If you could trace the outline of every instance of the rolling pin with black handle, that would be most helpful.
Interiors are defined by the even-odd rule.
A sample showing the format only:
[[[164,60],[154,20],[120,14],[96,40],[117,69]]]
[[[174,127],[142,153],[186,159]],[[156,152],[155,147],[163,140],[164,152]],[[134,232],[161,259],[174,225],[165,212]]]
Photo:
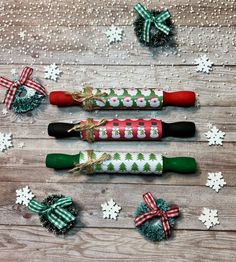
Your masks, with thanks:
[[[154,119],[129,119],[121,120],[117,119],[109,120],[103,119],[99,120],[95,120],[91,118],[86,119],[88,120],[82,120],[78,123],[74,124],[64,123],[50,123],[48,126],[48,135],[59,138],[73,137],[77,137],[82,140],[86,140],[90,142],[97,141],[107,141],[105,140],[114,141],[127,141],[131,140],[150,141],[160,140],[164,137],[178,137],[185,138],[194,136],[196,128],[194,123],[185,121],[181,122],[170,123],[166,123],[160,120]]]

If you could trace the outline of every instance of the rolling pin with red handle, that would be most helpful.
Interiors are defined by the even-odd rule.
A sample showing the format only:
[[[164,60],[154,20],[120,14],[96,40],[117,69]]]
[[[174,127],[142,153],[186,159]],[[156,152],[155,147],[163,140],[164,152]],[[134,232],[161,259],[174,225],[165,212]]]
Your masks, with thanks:
[[[196,101],[196,95],[194,92],[190,91],[165,92],[158,89],[145,89],[147,88],[139,89],[130,88],[110,89],[106,88],[102,89],[98,89],[89,87],[85,87],[83,91],[77,92],[72,93],[64,91],[54,91],[50,93],[49,98],[51,104],[63,107],[70,106],[82,106],[85,110],[90,111],[97,109],[160,109],[164,106],[176,106],[187,107],[194,106]]]
[[[162,137],[180,137],[185,138],[194,136],[196,128],[194,123],[185,121],[181,122],[170,123],[166,123],[160,120],[154,119],[135,119],[137,120],[129,119],[121,120],[117,119],[109,120],[103,119],[99,120],[95,120],[91,118],[86,119],[88,120],[82,120],[78,123],[74,124],[64,123],[50,123],[48,126],[48,135],[59,138],[73,137],[77,137],[83,140],[87,140],[88,142],[99,141],[113,140],[114,141],[127,141],[131,140],[150,141],[161,140]]]
[[[157,153],[119,152],[105,152],[89,150],[87,151],[80,151],[79,154],[74,155],[60,154],[48,154],[46,158],[46,165],[48,168],[61,169],[70,169],[69,173],[124,173],[139,174],[162,174],[166,172],[186,173],[196,173],[197,167],[195,159],[190,157],[179,157],[169,158]]]

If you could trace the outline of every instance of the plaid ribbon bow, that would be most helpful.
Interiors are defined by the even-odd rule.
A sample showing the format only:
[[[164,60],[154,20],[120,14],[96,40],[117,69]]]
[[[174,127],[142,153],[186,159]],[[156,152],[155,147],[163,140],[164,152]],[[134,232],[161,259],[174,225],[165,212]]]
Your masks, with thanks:
[[[74,220],[75,220],[75,218],[70,212],[63,208],[72,204],[72,200],[71,197],[65,197],[58,199],[53,205],[49,206],[41,203],[35,200],[31,200],[28,206],[28,208],[32,211],[37,213],[41,215],[45,214],[50,222],[59,229],[60,229],[64,228],[67,224],[68,223]],[[64,219],[63,220],[58,217],[57,215]]]
[[[169,18],[170,18],[171,15],[168,10],[162,12],[156,16],[153,16],[150,11],[145,8],[142,4],[139,3],[135,5],[134,8],[138,13],[141,16],[145,19],[143,34],[143,39],[145,42],[149,42],[150,40],[150,31],[151,23],[154,23],[155,27],[164,33],[168,35],[170,31],[170,28],[164,24],[162,23]]]
[[[38,92],[44,96],[46,96],[46,92],[45,88],[41,85],[37,83],[30,79],[29,78],[32,74],[33,73],[33,69],[29,67],[25,67],[22,72],[19,80],[18,80],[14,82],[6,78],[2,77],[0,77],[0,86],[4,87],[8,89],[8,91],[4,99],[4,103],[5,103],[8,109],[10,109],[16,94],[17,90],[18,87],[23,85],[29,88],[33,88],[34,89]]]
[[[161,220],[163,228],[166,238],[171,236],[171,231],[168,219],[171,218],[179,216],[180,212],[178,207],[171,208],[167,211],[166,211],[159,209],[153,196],[150,192],[148,192],[143,195],[144,200],[150,211],[143,214],[135,218],[135,226],[138,226],[142,224],[146,221],[154,217],[161,217]]]

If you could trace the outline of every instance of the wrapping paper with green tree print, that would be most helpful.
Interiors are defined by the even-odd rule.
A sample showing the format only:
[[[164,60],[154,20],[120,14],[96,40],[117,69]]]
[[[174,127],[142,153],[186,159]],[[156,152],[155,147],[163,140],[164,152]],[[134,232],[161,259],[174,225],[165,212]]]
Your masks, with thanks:
[[[117,88],[111,89],[107,88],[99,89],[93,88],[92,92],[94,95],[100,92],[107,94],[103,97],[103,101],[98,100],[94,99],[94,108],[131,108],[154,108],[158,109],[162,108],[163,102],[163,91],[158,89],[138,88],[140,89],[132,88]]]
[[[133,173],[154,174],[162,174],[163,168],[163,159],[161,154],[151,153],[133,153],[127,152],[106,152],[108,154],[112,157],[108,160],[104,160],[102,164],[94,164],[93,167],[95,173]],[[86,163],[89,159],[87,151],[81,151],[79,164]],[[105,152],[95,151],[94,150],[92,156],[93,160],[99,159]]]

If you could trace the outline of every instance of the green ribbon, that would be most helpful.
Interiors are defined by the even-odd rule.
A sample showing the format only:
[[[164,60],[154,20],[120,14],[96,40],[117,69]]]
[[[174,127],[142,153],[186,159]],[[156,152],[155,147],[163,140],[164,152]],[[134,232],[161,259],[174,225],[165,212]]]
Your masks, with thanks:
[[[170,18],[171,15],[168,10],[162,12],[156,16],[153,16],[150,11],[145,8],[142,4],[139,3],[135,5],[134,8],[138,13],[141,16],[145,19],[143,34],[143,39],[145,42],[149,42],[150,40],[150,31],[151,23],[154,23],[155,27],[164,33],[168,35],[171,29],[164,24],[162,23],[169,18]]]
[[[28,206],[28,208],[32,211],[37,213],[41,215],[46,215],[49,221],[55,226],[59,229],[62,229],[67,226],[68,223],[74,220],[75,220],[75,218],[70,212],[63,208],[72,204],[72,200],[71,197],[64,197],[59,199],[52,205],[46,205],[39,202],[35,200],[31,200]],[[61,217],[59,219],[58,215],[59,216]]]

